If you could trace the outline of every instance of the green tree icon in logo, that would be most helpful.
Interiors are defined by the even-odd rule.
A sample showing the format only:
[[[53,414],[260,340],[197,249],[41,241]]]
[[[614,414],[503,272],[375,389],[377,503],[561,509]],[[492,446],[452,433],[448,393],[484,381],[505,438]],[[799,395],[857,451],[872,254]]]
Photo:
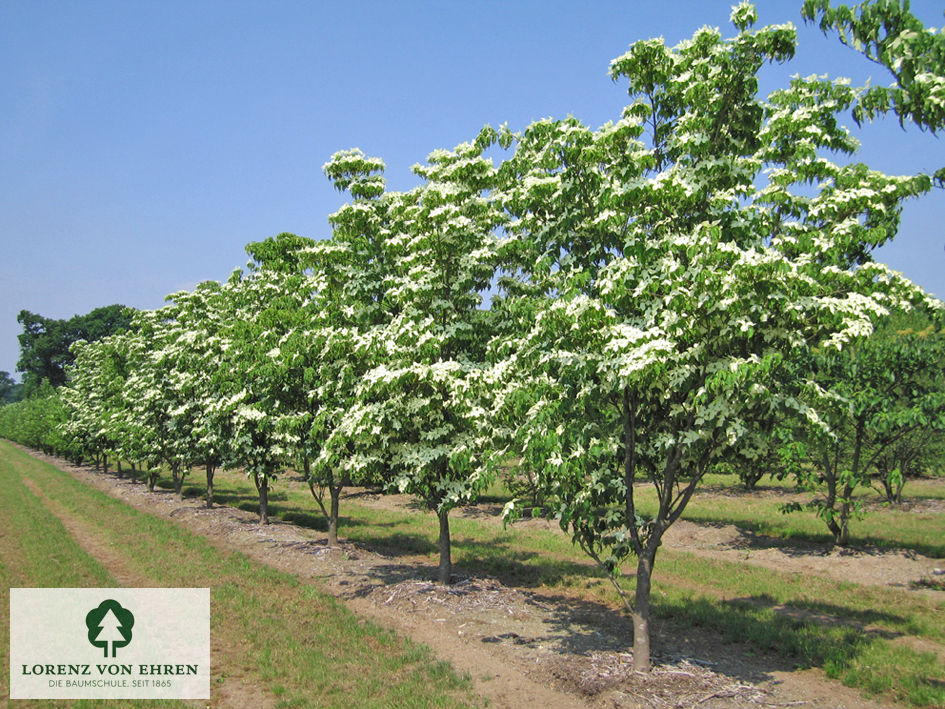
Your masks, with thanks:
[[[88,640],[93,646],[104,648],[104,656],[109,658],[109,645],[111,645],[111,657],[115,657],[116,648],[123,647],[129,644],[132,638],[132,630],[134,623],[134,617],[132,613],[123,607],[115,600],[109,599],[102,602],[98,607],[91,610],[86,616],[85,622],[88,629]]]

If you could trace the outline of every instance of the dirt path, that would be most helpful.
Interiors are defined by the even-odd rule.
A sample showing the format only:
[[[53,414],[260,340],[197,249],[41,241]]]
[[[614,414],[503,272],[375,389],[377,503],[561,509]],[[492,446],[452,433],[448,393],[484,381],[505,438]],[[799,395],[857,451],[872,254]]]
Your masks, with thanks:
[[[712,633],[688,628],[685,637],[673,637],[657,623],[653,645],[661,649],[656,670],[648,675],[632,674],[627,646],[632,630],[627,618],[607,607],[560,594],[505,587],[495,579],[459,576],[449,588],[434,585],[427,557],[388,556],[348,543],[329,551],[324,534],[283,522],[261,527],[252,513],[228,507],[204,508],[202,501],[187,498],[181,503],[169,492],[147,493],[145,486],[35,454],[83,481],[152,514],[171,519],[225,547],[234,548],[263,563],[318,582],[357,612],[399,633],[429,645],[437,655],[470,674],[476,690],[497,707],[700,707],[712,708],[797,706],[877,708],[890,705],[863,699],[858,692],[826,679],[820,670],[796,671],[779,657],[734,644],[723,644]],[[106,563],[109,551],[90,545],[88,550]],[[85,530],[66,525],[72,534],[86,538]]]

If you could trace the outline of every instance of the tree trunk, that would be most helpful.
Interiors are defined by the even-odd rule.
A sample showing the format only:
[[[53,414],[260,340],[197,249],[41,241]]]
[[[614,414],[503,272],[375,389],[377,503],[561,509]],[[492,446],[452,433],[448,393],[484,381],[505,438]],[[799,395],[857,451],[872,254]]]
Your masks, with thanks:
[[[136,484],[137,472],[136,464],[132,462],[131,465],[131,481],[134,486],[135,482]]]
[[[904,488],[905,482],[905,476],[902,476],[898,483],[895,485],[894,504],[902,504],[903,500],[902,496],[902,492]]]
[[[339,484],[338,486],[330,486],[330,511],[328,529],[328,538],[327,543],[329,547],[336,547],[338,544],[337,538],[340,494],[342,488]]]
[[[844,547],[848,545],[849,539],[849,521],[847,518],[843,518],[839,527],[839,531],[835,538],[835,545]]]
[[[154,492],[155,485],[158,476],[156,472],[148,470],[147,475],[147,487],[149,492]]]
[[[103,463],[103,473],[107,474],[108,472],[108,460],[107,455],[103,455],[102,461]]]
[[[259,493],[259,520],[260,524],[267,525],[269,524],[268,510],[268,477],[264,476],[261,479],[257,478],[257,485]]]
[[[826,522],[829,530],[833,536],[835,545],[843,546],[841,539],[843,535],[843,531],[841,527],[834,518],[829,518]]]
[[[852,501],[852,495],[855,481],[859,480],[860,468],[860,463],[865,424],[862,418],[857,421],[854,443],[852,469],[846,477],[842,491],[840,510],[840,519],[838,529],[835,533],[835,544],[839,546],[847,546],[849,539],[849,524],[854,508]]]
[[[180,473],[175,476],[175,491],[177,494],[179,502],[183,500],[183,486],[186,475],[186,473]]]
[[[844,487],[842,494],[842,501],[840,505],[839,516],[839,522],[834,522],[832,529],[834,532],[834,543],[838,546],[847,546],[849,538],[849,523],[853,508],[849,498],[852,494],[852,487],[848,482]]]
[[[741,480],[746,491],[753,491],[764,475],[764,472],[759,472],[756,470],[752,469],[742,473]]]
[[[645,553],[639,557],[637,567],[635,601],[632,616],[634,628],[632,670],[642,672],[649,672],[651,668],[650,633],[649,629],[651,578],[655,549],[651,554],[648,544]]]
[[[207,483],[206,488],[206,507],[210,509],[213,505],[213,480],[215,471],[215,467],[213,464],[208,462],[206,465],[206,479]]]
[[[446,585],[450,584],[451,570],[451,552],[448,510],[444,509],[438,513],[440,530],[439,535],[439,550],[440,554],[438,574],[438,579],[439,583]]]

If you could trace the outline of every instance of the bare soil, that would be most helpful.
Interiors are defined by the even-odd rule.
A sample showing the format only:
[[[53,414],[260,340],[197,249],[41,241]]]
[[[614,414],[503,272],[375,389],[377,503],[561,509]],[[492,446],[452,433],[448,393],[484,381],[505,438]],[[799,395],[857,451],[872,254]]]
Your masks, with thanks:
[[[798,670],[784,658],[735,643],[725,643],[712,633],[688,627],[682,635],[656,622],[653,639],[655,670],[646,675],[630,671],[632,627],[626,615],[611,608],[554,590],[509,588],[495,579],[455,574],[451,587],[436,585],[434,563],[424,556],[386,554],[344,541],[335,549],[326,548],[326,534],[284,522],[260,527],[254,514],[226,506],[207,509],[201,499],[180,500],[167,491],[148,493],[145,486],[52,458],[44,458],[79,479],[147,512],[168,518],[222,546],[240,550],[252,558],[311,581],[345,601],[356,612],[399,633],[429,645],[437,655],[471,677],[477,691],[498,707],[703,707],[710,708],[807,706],[812,707],[881,707],[894,705],[863,698],[858,692],[826,678],[821,670]],[[714,527],[679,521],[667,536],[667,547],[774,568],[856,582],[908,586],[910,581],[926,577],[945,562],[906,553],[867,549],[844,553],[756,537],[731,526]],[[375,496],[354,490],[360,504],[408,507],[412,502],[403,496]],[[224,706],[256,706],[268,704],[263,697],[231,690]],[[499,519],[493,510],[480,506],[456,514]],[[66,526],[82,543],[82,528]],[[545,520],[529,520],[527,524],[554,526]],[[945,591],[911,591],[945,597]]]

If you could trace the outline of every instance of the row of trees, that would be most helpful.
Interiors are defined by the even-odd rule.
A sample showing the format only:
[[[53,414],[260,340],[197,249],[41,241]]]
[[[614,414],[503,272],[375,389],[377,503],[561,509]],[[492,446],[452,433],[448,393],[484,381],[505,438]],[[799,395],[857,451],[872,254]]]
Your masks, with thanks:
[[[612,77],[627,83],[630,101],[618,119],[595,130],[574,119],[537,121],[520,133],[486,127],[470,142],[434,152],[414,170],[421,184],[403,193],[386,189],[383,162],[353,149],[334,154],[324,172],[351,200],[330,217],[332,238],[317,241],[286,234],[247,246],[252,262],[223,284],[211,282],[171,296],[163,309],[137,313],[128,331],[75,347],[69,386],[53,399],[65,407],[64,452],[168,467],[178,492],[192,467],[206,469],[209,505],[214,470],[223,465],[243,468],[256,484],[265,523],[269,486],[288,465],[303,469],[336,540],[340,491],[348,484],[369,482],[414,495],[439,517],[441,582],[450,581],[449,511],[476,498],[502,464],[517,458],[550,502],[563,530],[614,577],[631,554],[637,558],[635,599],[624,598],[634,617],[634,667],[649,669],[649,583],[663,534],[680,517],[705,473],[725,461],[761,466],[790,443],[799,457],[822,440],[841,448],[836,417],[864,410],[840,369],[873,372],[873,326],[891,311],[920,307],[935,317],[942,304],[868,256],[896,233],[901,202],[931,189],[930,176],[887,176],[858,163],[839,164],[827,155],[850,156],[858,146],[837,115],[856,106],[861,94],[845,82],[801,77],[766,98],[758,96],[757,73],[765,63],[789,61],[797,43],[792,25],[755,28],[755,7],[743,2],[733,12],[734,38],[707,27],[673,48],[658,40],[640,41],[611,63]],[[857,423],[852,470],[817,470],[838,501],[827,520],[843,519],[856,482],[880,456],[867,457]],[[929,376],[927,401],[903,391],[930,429],[943,425],[940,378]],[[659,501],[655,513],[643,516],[634,495],[643,481],[653,484]],[[894,381],[920,381],[893,353],[885,359]],[[939,326],[925,332],[928,349],[940,353]],[[775,429],[808,432],[789,441],[769,434]],[[911,353],[913,341],[898,333],[896,345]],[[890,431],[904,422],[886,419]]]
[[[880,321],[874,334],[850,344],[841,351],[815,351],[796,356],[790,365],[798,372],[801,399],[818,398],[817,413],[824,425],[811,425],[803,417],[785,417],[764,421],[755,434],[765,436],[770,444],[762,460],[731,459],[718,467],[737,474],[749,490],[766,475],[781,479],[792,477],[799,490],[812,493],[809,502],[785,505],[782,511],[812,510],[824,519],[836,543],[844,546],[849,541],[849,524],[863,514],[862,488],[872,486],[891,504],[901,503],[906,479],[932,473],[942,474],[945,437],[945,329],[920,313],[896,313]],[[804,390],[812,386],[822,391],[815,394]]]

